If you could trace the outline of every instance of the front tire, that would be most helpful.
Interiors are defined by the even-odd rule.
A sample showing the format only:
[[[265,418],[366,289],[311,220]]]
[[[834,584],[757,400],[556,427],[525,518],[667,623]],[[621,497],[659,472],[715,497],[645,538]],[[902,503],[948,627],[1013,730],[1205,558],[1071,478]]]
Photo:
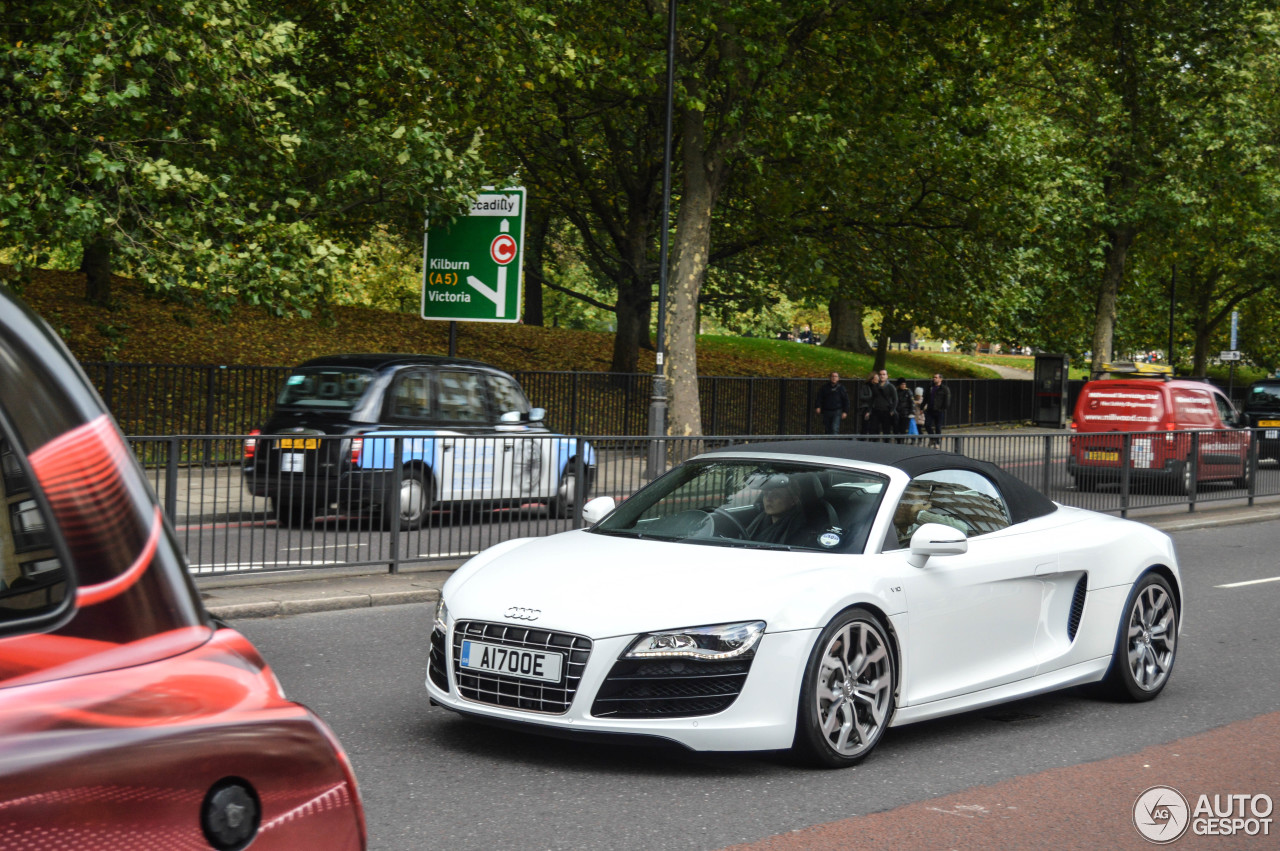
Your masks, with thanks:
[[[1179,619],[1178,604],[1169,584],[1160,574],[1146,573],[1135,585],[1126,603],[1119,627],[1111,665],[1101,685],[1103,695],[1132,703],[1148,701],[1158,696],[1167,683],[1175,661]]]
[[[839,768],[854,765],[864,760],[881,738],[894,710],[895,662],[887,631],[877,618],[865,610],[856,608],[840,614],[822,631],[810,655],[799,698],[796,735],[792,750],[802,760],[823,767]]]
[[[578,494],[577,479],[574,469],[575,461],[571,458],[561,478],[557,493],[550,503],[552,517],[558,518],[568,518],[572,516],[575,503],[579,501],[585,502],[589,496],[592,478],[590,468],[584,467],[585,485]]]

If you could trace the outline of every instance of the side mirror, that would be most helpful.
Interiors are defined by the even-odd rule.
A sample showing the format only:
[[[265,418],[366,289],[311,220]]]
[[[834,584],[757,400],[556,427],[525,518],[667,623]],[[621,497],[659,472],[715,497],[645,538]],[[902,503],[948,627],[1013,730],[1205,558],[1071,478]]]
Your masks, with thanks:
[[[588,525],[595,525],[616,508],[616,502],[613,497],[603,496],[588,500],[583,506],[582,514],[584,523]]]
[[[910,553],[908,560],[911,565],[918,568],[923,567],[930,556],[955,555],[967,553],[967,537],[964,532],[947,525],[936,523],[925,523],[913,533],[910,544]]]
[[[530,409],[528,416],[528,420],[531,422],[541,422],[545,420],[546,414],[546,408],[535,407]]]

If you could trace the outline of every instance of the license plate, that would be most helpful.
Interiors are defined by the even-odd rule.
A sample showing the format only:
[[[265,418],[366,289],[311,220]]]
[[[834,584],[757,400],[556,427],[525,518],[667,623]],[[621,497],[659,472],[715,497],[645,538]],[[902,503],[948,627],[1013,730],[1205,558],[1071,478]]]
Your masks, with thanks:
[[[319,448],[319,438],[283,438],[279,441],[281,449],[302,449],[307,450]]]
[[[464,639],[459,664],[464,669],[504,674],[509,676],[555,682],[560,680],[563,661],[563,654],[495,645]]]
[[[291,452],[289,453],[282,453],[280,457],[280,471],[283,473],[298,473],[305,472],[305,454],[298,452]]]
[[[1086,460],[1111,461],[1119,461],[1119,453],[1107,451],[1092,451],[1084,453]]]
[[[1265,439],[1275,439],[1280,437],[1280,429],[1268,429],[1265,433]]]
[[[1261,427],[1280,427],[1280,420],[1259,420],[1258,425]]]

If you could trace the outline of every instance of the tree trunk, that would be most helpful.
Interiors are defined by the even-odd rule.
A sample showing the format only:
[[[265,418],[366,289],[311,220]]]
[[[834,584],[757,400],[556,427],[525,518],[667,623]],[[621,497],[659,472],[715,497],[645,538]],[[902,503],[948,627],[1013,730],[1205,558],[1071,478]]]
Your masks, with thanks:
[[[682,113],[682,183],[675,239],[673,273],[669,288],[669,305],[667,318],[668,356],[664,369],[669,385],[668,434],[680,436],[702,436],[697,375],[696,346],[698,297],[709,261],[711,238],[711,217],[720,180],[717,161],[708,162],[703,112],[690,109]]]
[[[1092,346],[1092,374],[1096,375],[1102,371],[1102,365],[1111,360],[1118,295],[1125,269],[1128,251],[1135,234],[1134,228],[1129,226],[1112,227],[1108,234],[1109,239],[1105,255],[1104,273],[1097,300],[1095,324]]]
[[[874,356],[873,371],[878,371],[886,368],[887,358],[887,348],[890,335],[886,325],[883,324],[877,336]]]
[[[112,243],[100,233],[83,241],[83,254],[80,269],[85,275],[85,300],[91,304],[102,306],[109,306],[111,296],[111,277]]]
[[[616,373],[638,373],[638,351],[649,338],[649,312],[652,296],[650,288],[631,282],[619,282],[616,304],[616,330],[610,371]]]
[[[872,354],[873,350],[866,338],[863,326],[864,308],[861,300],[845,296],[835,296],[829,301],[828,310],[831,321],[831,331],[824,343],[825,347],[839,349],[864,354]]]
[[[544,252],[547,236],[551,223],[549,214],[531,215],[525,243],[524,262],[523,324],[540,327],[544,325],[543,294],[542,281],[544,277]]]
[[[621,247],[622,255],[621,273],[615,282],[617,293],[615,310],[617,322],[611,371],[617,373],[633,373],[638,371],[638,354],[640,348],[652,349],[650,321],[654,298],[654,274],[657,266],[649,260],[653,218],[643,198],[632,198],[625,239]]]

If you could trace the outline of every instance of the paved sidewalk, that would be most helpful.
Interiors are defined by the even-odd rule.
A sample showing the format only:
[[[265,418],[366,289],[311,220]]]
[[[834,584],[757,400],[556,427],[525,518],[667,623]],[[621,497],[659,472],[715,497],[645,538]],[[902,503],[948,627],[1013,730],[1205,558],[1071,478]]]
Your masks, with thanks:
[[[313,612],[412,603],[431,603],[437,600],[444,582],[463,560],[405,567],[399,574],[372,573],[360,568],[328,568],[253,575],[197,578],[196,583],[211,614],[224,619],[282,616]],[[1186,531],[1205,527],[1280,520],[1280,502],[1269,500],[1251,507],[1244,505],[1199,506],[1195,512],[1188,512],[1184,506],[1175,511],[1132,512],[1130,519],[1146,523],[1167,532]]]

